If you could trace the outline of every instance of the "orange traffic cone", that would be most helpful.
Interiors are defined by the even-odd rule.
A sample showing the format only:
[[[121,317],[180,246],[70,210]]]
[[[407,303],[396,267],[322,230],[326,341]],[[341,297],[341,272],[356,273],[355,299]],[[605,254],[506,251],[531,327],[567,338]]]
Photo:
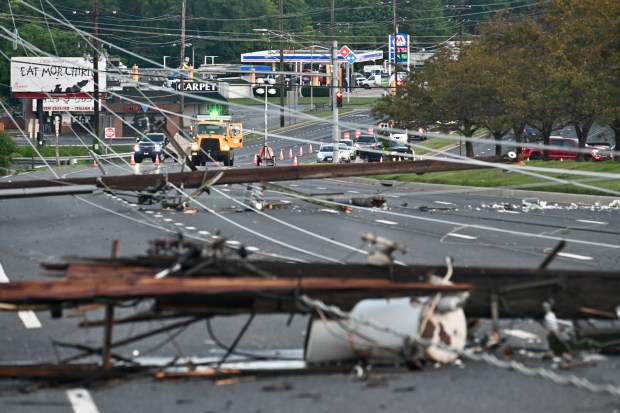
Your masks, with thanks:
[[[309,147],[309,153],[312,154],[313,152],[312,144],[310,144]]]
[[[258,155],[254,155],[253,158],[253,165],[257,166],[255,165],[257,165],[257,161]]]
[[[133,153],[131,156],[130,165],[136,165]]]
[[[97,161],[95,160],[94,159],[93,166],[94,167],[98,167]]]
[[[156,156],[156,158],[154,164],[156,165],[160,165],[159,156]]]
[[[279,160],[282,161],[284,159],[283,150],[281,149],[280,151]]]
[[[293,158],[292,148],[290,148],[289,151],[288,158],[291,159]]]
[[[299,155],[300,157],[303,156],[303,148],[301,145],[299,148]]]
[[[293,166],[298,166],[298,163],[297,158],[295,155],[293,162]]]

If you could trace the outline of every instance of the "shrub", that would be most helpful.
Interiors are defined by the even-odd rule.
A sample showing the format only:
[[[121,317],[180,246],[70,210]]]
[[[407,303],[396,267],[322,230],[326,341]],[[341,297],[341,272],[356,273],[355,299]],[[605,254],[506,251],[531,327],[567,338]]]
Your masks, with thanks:
[[[17,146],[11,138],[8,133],[4,131],[0,131],[0,175],[7,175],[13,162],[12,158],[12,154],[17,150]]]

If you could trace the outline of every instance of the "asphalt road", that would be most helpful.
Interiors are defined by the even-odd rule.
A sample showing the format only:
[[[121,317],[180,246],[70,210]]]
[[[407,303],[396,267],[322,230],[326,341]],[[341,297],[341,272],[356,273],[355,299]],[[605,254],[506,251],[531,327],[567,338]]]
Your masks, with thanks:
[[[163,210],[159,204],[138,206],[129,194],[108,195],[100,194],[1,201],[0,264],[10,281],[46,279],[38,263],[61,261],[67,256],[110,256],[113,240],[120,240],[121,256],[144,254],[151,239],[172,236],[179,232],[192,239],[209,241],[217,234],[226,238],[231,246],[243,244],[258,257],[268,256],[307,261],[364,262],[371,247],[359,237],[367,230],[405,245],[406,253],[395,252],[395,259],[407,264],[441,264],[447,255],[454,257],[455,265],[536,268],[561,239],[569,244],[551,264],[552,268],[611,270],[618,269],[620,210],[608,206],[613,200],[572,196],[562,199],[538,193],[539,203],[522,208],[523,199],[532,197],[532,193],[475,193],[470,189],[421,186],[404,187],[361,179],[284,182],[280,185],[325,200],[349,203],[352,199],[379,195],[386,199],[385,208],[356,208],[347,214],[268,190],[263,193],[269,201],[287,206],[258,214],[235,202],[248,198],[245,186],[217,186],[210,195],[204,194],[193,204],[196,213],[188,214]],[[0,381],[0,404],[3,412],[82,412],[169,411],[200,412],[395,411],[399,410],[435,412],[463,409],[484,412],[612,412],[620,410],[620,399],[464,359],[454,365],[438,367],[431,364],[421,371],[410,371],[401,365],[372,368],[365,377],[359,377],[348,367],[339,372],[314,374],[254,375],[231,382],[204,380],[156,381],[150,374],[102,383],[75,383],[37,386],[13,381]],[[101,328],[79,329],[79,321],[101,319],[101,311],[85,312],[66,311],[60,320],[45,312],[32,314],[0,313],[0,324],[5,332],[0,338],[0,363],[58,361],[76,352],[51,343],[66,342],[98,346],[103,341]],[[541,367],[565,377],[571,373],[598,383],[620,384],[620,361],[616,355],[586,361],[575,353],[576,368],[559,370],[557,361],[544,358],[544,330],[533,320],[503,320],[502,329],[516,359],[532,367]],[[126,357],[181,357],[222,355],[216,342],[232,343],[247,316],[213,318],[210,336],[205,322],[195,324],[185,330],[151,338],[115,350]],[[304,317],[262,316],[254,321],[237,348],[246,351],[303,348],[308,319]],[[325,131],[302,125],[276,143],[287,145],[317,140]],[[120,340],[171,322],[165,321],[117,326],[114,337]],[[179,168],[169,160],[158,168],[148,162],[132,168],[141,173],[162,173]],[[97,167],[62,169],[59,176],[82,176],[99,174]],[[39,171],[5,179],[51,178],[49,172]],[[490,332],[485,321],[471,335],[480,340]],[[522,340],[508,331],[523,331],[534,335]],[[132,309],[118,309],[117,317],[128,314]],[[148,310],[150,302],[143,302],[136,308]],[[493,353],[506,360],[501,347]],[[123,173],[109,165],[110,173]],[[86,389],[87,393],[75,393],[74,389]]]

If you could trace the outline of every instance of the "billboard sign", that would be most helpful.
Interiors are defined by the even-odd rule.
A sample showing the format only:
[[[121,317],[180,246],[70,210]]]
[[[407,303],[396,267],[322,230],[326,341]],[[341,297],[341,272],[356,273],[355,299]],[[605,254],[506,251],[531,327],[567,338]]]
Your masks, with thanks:
[[[53,112],[62,111],[71,112],[75,111],[92,112],[94,111],[94,100],[91,98],[51,98],[47,99],[43,99],[43,112]],[[36,100],[32,100],[33,111],[36,111]]]
[[[11,91],[17,97],[43,98],[48,97],[90,97],[94,91],[94,72],[92,62],[82,57],[12,57],[11,62]],[[105,73],[106,61],[103,57],[98,64],[100,71],[98,78],[99,82],[99,91],[103,92],[106,88],[106,77]]]

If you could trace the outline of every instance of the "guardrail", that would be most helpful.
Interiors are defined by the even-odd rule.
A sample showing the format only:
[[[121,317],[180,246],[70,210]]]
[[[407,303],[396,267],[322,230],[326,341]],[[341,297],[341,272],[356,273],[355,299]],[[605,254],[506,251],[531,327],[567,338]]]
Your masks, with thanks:
[[[89,155],[84,156],[67,156],[59,157],[59,165],[74,165],[81,161],[90,161],[94,159]],[[107,160],[125,158],[131,158],[132,152],[126,153],[97,155],[98,160]],[[56,157],[48,157],[44,158],[34,158],[34,164],[38,166],[45,165],[46,163],[50,165],[56,165]],[[13,164],[18,165],[32,165],[33,161],[32,158],[19,157],[17,158],[13,158]]]

